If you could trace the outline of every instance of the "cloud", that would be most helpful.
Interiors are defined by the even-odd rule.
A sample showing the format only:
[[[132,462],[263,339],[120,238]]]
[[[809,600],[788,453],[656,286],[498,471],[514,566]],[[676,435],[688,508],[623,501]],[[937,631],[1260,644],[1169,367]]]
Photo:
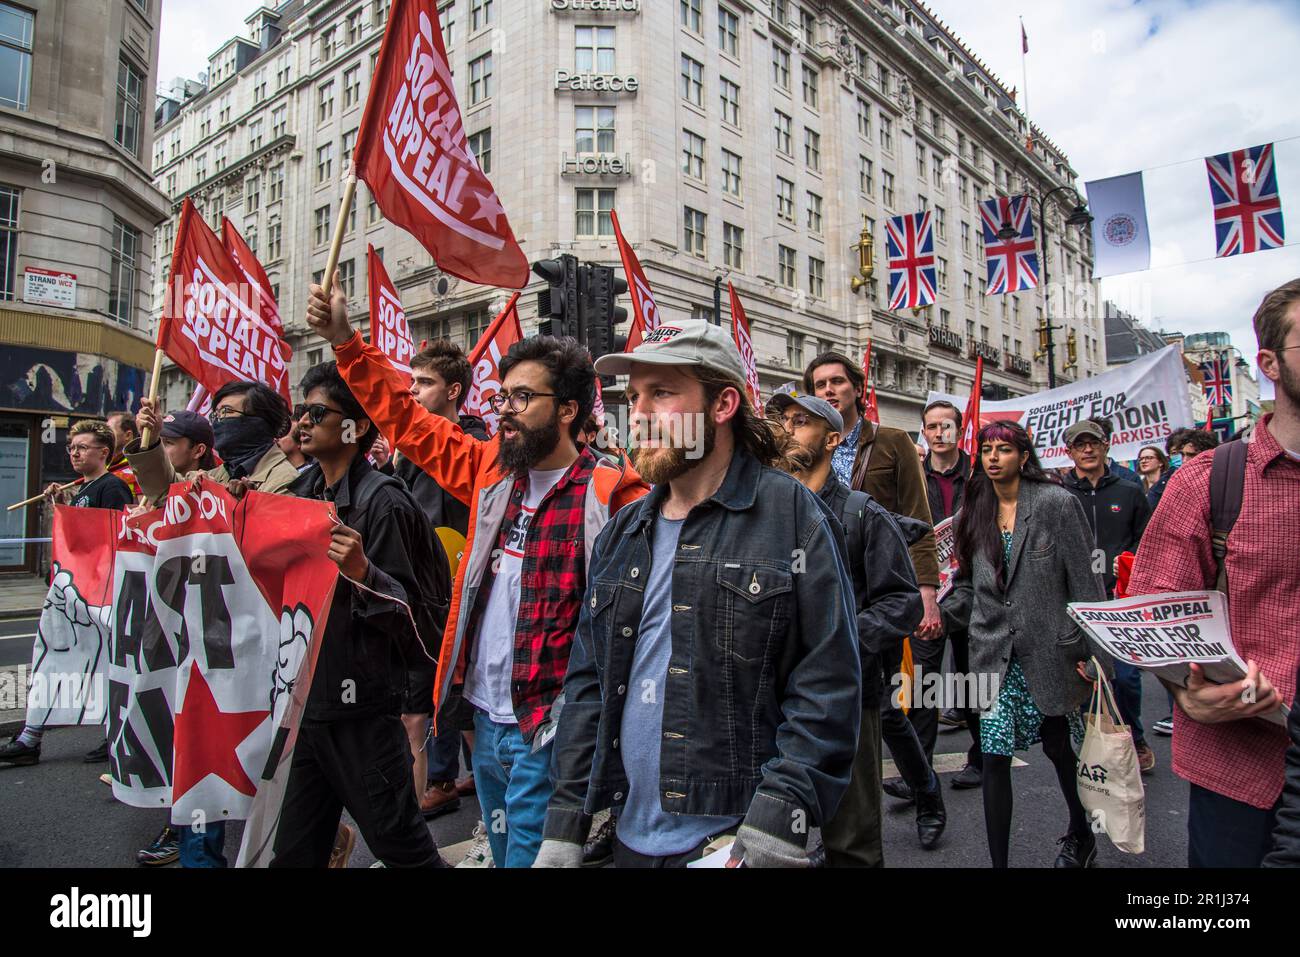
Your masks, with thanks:
[[[222,3],[199,0],[168,0],[162,5],[159,65],[158,76],[160,86],[165,86],[176,76],[193,79],[208,68],[208,57],[232,37],[246,35],[247,27],[243,20],[262,4],[253,0],[226,0]]]
[[[1257,346],[1249,320],[1265,292],[1300,275],[1300,246],[1216,260],[1211,203],[1203,156],[1300,135],[1294,107],[1298,85],[1270,65],[1290,63],[1300,42],[1300,5],[1262,0],[1146,0],[1140,4],[1125,0],[1043,0],[1030,6],[1004,1],[972,4],[958,0],[931,0],[929,5],[1008,85],[1023,86],[1018,17],[1027,8],[1029,112],[1033,120],[1069,157],[1083,182],[1142,169],[1153,241],[1151,271],[1102,280],[1102,294],[1157,328],[1186,332],[1227,331],[1241,351],[1252,358]],[[1280,142],[1275,150],[1284,215],[1294,243],[1300,238],[1300,141]]]

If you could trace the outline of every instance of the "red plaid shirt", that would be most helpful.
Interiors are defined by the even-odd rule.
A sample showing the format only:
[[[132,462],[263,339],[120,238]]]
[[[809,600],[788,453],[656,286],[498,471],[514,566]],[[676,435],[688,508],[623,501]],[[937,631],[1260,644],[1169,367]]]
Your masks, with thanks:
[[[512,673],[512,700],[522,735],[527,741],[543,720],[563,685],[586,582],[584,531],[584,499],[596,462],[591,452],[584,448],[569,470],[543,498],[528,528],[521,568]],[[496,555],[504,552],[507,535],[521,509],[528,482],[527,476],[516,479],[498,536]],[[486,581],[486,586],[480,589],[466,634],[476,637],[493,581]]]
[[[1300,537],[1297,533],[1297,518],[1300,514],[1300,461],[1290,458],[1269,431],[1270,414],[1255,426],[1248,451],[1242,511],[1228,539],[1229,618],[1233,642],[1242,660],[1254,660],[1288,706],[1294,701],[1300,652],[1300,627],[1295,596],[1300,589]],[[1272,808],[1284,787],[1287,730],[1258,718],[1217,724],[1199,724],[1176,708],[1173,751],[1175,773],[1196,785],[1259,808]],[[1210,486],[1212,454],[1206,452],[1176,470],[1141,541],[1129,587],[1130,595],[1197,590],[1214,586],[1216,568],[1211,549]]]

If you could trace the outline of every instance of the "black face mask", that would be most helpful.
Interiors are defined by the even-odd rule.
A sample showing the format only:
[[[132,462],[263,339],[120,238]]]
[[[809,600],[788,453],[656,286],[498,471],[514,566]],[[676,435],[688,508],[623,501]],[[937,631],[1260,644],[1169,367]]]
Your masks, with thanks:
[[[235,415],[218,420],[214,425],[214,444],[217,452],[221,457],[232,477],[238,477],[236,470],[245,473],[249,470],[243,466],[250,466],[267,451],[273,442],[269,427],[261,417],[246,415]]]

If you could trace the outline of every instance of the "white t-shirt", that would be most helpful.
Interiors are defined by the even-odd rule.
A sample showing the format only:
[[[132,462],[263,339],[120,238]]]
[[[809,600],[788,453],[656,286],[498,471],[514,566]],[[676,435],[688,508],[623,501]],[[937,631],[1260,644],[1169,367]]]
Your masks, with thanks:
[[[478,631],[464,690],[465,698],[478,708],[486,712],[492,721],[503,724],[517,724],[511,691],[515,633],[521,586],[521,572],[527,534],[533,517],[542,500],[569,469],[563,468],[549,471],[530,470],[528,486],[520,510],[505,537],[502,553],[494,558],[497,568]]]

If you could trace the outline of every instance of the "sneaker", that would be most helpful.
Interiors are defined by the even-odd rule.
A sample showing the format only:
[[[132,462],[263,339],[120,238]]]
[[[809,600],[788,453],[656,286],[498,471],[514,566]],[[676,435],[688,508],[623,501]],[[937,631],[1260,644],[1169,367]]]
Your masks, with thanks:
[[[1172,715],[1166,718],[1155,721],[1152,727],[1155,733],[1165,736],[1171,736],[1173,733],[1173,720]]]
[[[591,833],[583,848],[582,867],[600,867],[612,860],[613,856],[613,846],[615,831],[615,822],[611,814],[606,813],[603,820]]]
[[[31,746],[20,743],[16,734],[11,740],[0,748],[0,762],[16,766],[28,766],[38,764],[40,756],[40,744]]]
[[[463,797],[474,795],[476,790],[474,775],[472,773],[454,783],[457,794]]]
[[[1069,834],[1059,839],[1056,843],[1061,846],[1061,850],[1054,864],[1055,868],[1083,869],[1095,866],[1097,850],[1095,837],[1090,830],[1084,838],[1074,834]]]
[[[953,777],[951,785],[953,789],[975,789],[982,787],[982,774],[981,770],[968,763]]]
[[[1155,769],[1156,763],[1156,757],[1153,752],[1145,742],[1143,742],[1135,745],[1139,769],[1142,774],[1149,774]]]
[[[85,754],[83,758],[83,763],[105,763],[109,761],[108,744],[107,739],[98,746]]]
[[[891,797],[909,804],[914,801],[914,797],[911,787],[901,778],[891,778],[883,782],[882,788],[884,792]]]
[[[420,812],[424,818],[429,819],[458,810],[461,805],[461,798],[457,793],[454,782],[447,781],[433,783],[419,800]]]
[[[333,869],[346,869],[355,845],[356,839],[356,831],[349,825],[340,822],[333,848],[329,859],[328,868]]]
[[[475,827],[472,833],[472,842],[463,860],[454,866],[458,868],[485,868],[494,866],[491,850],[484,825],[481,820]]]
[[[938,719],[939,723],[949,728],[956,729],[965,729],[968,725],[964,712],[956,708],[949,708],[941,713]]]
[[[136,857],[137,863],[146,866],[162,866],[176,862],[179,858],[179,832],[169,824],[164,826],[152,843],[147,847],[138,851]]]

